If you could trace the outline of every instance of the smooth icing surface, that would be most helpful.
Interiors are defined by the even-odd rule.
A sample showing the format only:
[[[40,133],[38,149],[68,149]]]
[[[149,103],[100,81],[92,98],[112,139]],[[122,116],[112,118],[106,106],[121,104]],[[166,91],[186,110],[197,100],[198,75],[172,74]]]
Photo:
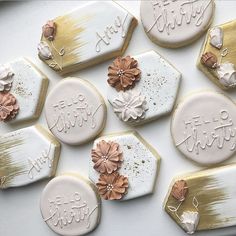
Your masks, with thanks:
[[[235,190],[236,164],[232,164],[216,168],[213,168],[202,171],[187,174],[183,176],[179,176],[175,178],[171,185],[165,200],[165,210],[177,224],[190,234],[195,231],[217,229],[236,225],[236,210],[235,201],[236,195]],[[171,191],[173,184],[176,180],[183,180],[187,182],[188,188],[188,193],[184,202],[180,203],[173,198]],[[203,234],[208,236],[208,233]]]
[[[16,130],[18,131],[11,132],[1,136],[0,141],[0,188],[18,187],[20,186],[27,185],[45,178],[48,178],[54,176],[56,169],[60,153],[60,143],[50,134],[43,128],[38,125]]]
[[[77,145],[85,142],[90,140],[100,133],[105,125],[106,119],[106,106],[102,97],[93,85],[86,81],[81,79],[75,78],[66,78],[57,84],[48,95],[45,106],[45,112],[48,125],[49,128],[54,135],[63,142],[69,144],[73,145]]]
[[[86,67],[92,64],[96,64],[103,61],[123,53],[127,46],[133,30],[136,24],[136,19],[127,11],[114,2],[104,1],[99,1],[87,4],[67,14],[58,17],[54,20],[57,26],[56,34],[53,41],[50,41],[42,37],[41,41],[45,41],[51,50],[53,59],[47,59],[47,57],[50,53],[46,47],[40,47],[46,58],[43,56],[43,60],[53,69],[62,73],[66,73]]]
[[[204,43],[201,49],[197,62],[197,66],[204,74],[221,88],[227,90],[236,88],[236,63],[235,44],[235,40],[234,35],[236,31],[236,20],[229,22],[216,26],[210,29],[207,35]],[[209,68],[203,63],[202,58],[208,53],[213,54],[217,61],[217,67],[213,68]]]
[[[196,1],[189,0],[185,1],[181,0],[152,0],[150,1],[142,1],[140,9],[141,13],[141,17],[144,29],[148,36],[155,42],[163,46],[172,47],[178,47],[186,45],[190,43],[199,37],[209,26],[213,16],[214,12],[214,0],[194,0]]]
[[[97,196],[91,184],[83,179],[77,176],[64,175],[55,178],[50,181],[46,186],[41,196],[40,207],[42,216],[45,222],[53,231],[61,235],[70,236],[77,236],[86,234],[95,229],[99,222],[100,218],[100,200]]]
[[[171,131],[174,142],[177,148],[188,158],[202,165],[210,165],[222,162],[232,156],[236,151],[236,115],[235,104],[225,96],[221,94],[208,91],[196,93],[188,97],[188,98],[178,105],[172,118]]]
[[[138,61],[138,67],[141,71],[141,77],[132,90],[144,97],[146,102],[146,109],[144,114],[142,118],[134,121],[127,121],[129,124],[134,125],[142,124],[147,122],[158,118],[161,116],[169,114],[172,110],[178,93],[178,89],[180,84],[181,78],[181,73],[176,70],[172,65],[161,56],[157,53],[153,51],[150,51],[133,57]],[[116,89],[108,85],[108,100],[115,110],[114,102],[119,96],[119,94],[123,92],[117,92]],[[125,121],[120,115],[120,113],[116,112],[119,118],[120,116],[121,120]]]
[[[16,118],[11,121],[11,123],[20,123],[35,120],[40,116],[47,90],[48,83],[48,79],[27,59],[23,58],[19,58],[14,61],[10,62],[9,64],[14,74],[13,79],[12,88],[11,86],[10,93],[16,97],[19,108],[19,112],[16,117]]]
[[[127,200],[143,196],[152,193],[155,187],[155,183],[159,170],[160,162],[160,158],[156,151],[151,147],[135,132],[127,132],[125,133],[117,134],[101,137],[95,140],[93,148],[96,148],[97,143],[102,140],[108,141],[112,141],[119,144],[120,149],[123,153],[123,160],[121,167],[118,171],[120,175],[127,177],[129,185],[127,194],[120,200]],[[97,184],[99,177],[99,173],[93,168],[94,164],[90,157],[89,170],[89,177],[93,183]]]

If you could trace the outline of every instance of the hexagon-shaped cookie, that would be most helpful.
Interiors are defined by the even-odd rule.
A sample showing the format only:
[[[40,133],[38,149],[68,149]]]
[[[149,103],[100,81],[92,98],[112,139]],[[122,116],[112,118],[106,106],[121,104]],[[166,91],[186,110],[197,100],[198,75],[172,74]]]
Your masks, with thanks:
[[[121,175],[127,177],[129,186],[125,195],[120,200],[127,200],[139,197],[150,194],[154,191],[157,175],[159,171],[160,163],[160,157],[154,148],[149,145],[137,132],[127,131],[129,132],[118,133],[105,136],[96,139],[94,143],[93,150],[96,150],[98,143],[102,141],[113,142],[119,145],[119,149],[122,153],[123,160],[120,168],[116,171]],[[99,181],[100,173],[94,169],[95,161],[94,163],[90,157],[89,168],[89,177],[95,185]],[[104,156],[99,157],[104,159]],[[108,156],[108,153],[105,154]]]
[[[19,58],[7,64],[13,74],[13,80],[12,85],[9,91],[16,99],[19,107],[19,111],[15,118],[10,121],[10,123],[22,123],[34,120],[40,116],[43,106],[46,95],[48,84],[48,78],[27,59],[25,58]]]
[[[40,180],[45,178],[49,178],[55,175],[56,170],[59,157],[60,153],[60,143],[49,133],[42,126],[36,125],[5,134],[1,136],[0,141],[0,188],[6,188],[23,186]]]
[[[119,92],[113,87],[108,84],[108,100],[113,107],[114,111],[121,120],[131,125],[138,125],[149,122],[155,120],[164,115],[169,114],[172,110],[177,96],[180,83],[181,79],[181,73],[176,69],[167,61],[160,55],[154,51],[150,51],[133,57],[137,62],[137,66],[141,73],[140,79],[135,83],[134,87],[125,91],[126,92],[120,91]],[[139,106],[135,106],[137,105],[134,95],[140,100],[140,97],[144,98],[145,108],[142,108],[142,115],[140,112]],[[133,119],[133,114],[137,111],[141,115],[137,118]],[[128,99],[125,95],[129,93],[131,94]]]
[[[221,88],[226,90],[236,88],[236,58],[235,51],[236,49],[234,36],[236,32],[236,20],[222,24],[218,26],[212,27],[208,32],[204,43],[201,49],[200,54],[197,61],[197,65],[198,69],[202,71],[208,78]]]
[[[101,62],[116,56],[122,55],[126,49],[130,40],[133,31],[137,24],[137,20],[129,12],[113,1],[98,1],[84,5],[62,16],[57,17],[52,21],[47,22],[44,26],[41,41],[38,46],[39,58],[45,62],[48,66],[62,74],[69,73]],[[49,33],[47,29],[51,30]]]

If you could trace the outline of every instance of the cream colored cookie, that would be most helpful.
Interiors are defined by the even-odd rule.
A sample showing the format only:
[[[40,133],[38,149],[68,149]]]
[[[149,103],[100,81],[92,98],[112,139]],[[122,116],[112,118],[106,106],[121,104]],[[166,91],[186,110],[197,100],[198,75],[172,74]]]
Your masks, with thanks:
[[[11,132],[1,136],[0,139],[0,188],[6,188],[23,186],[38,181],[42,179],[49,178],[55,175],[56,170],[59,157],[60,153],[60,143],[49,133],[42,126],[36,125]]]
[[[122,55],[127,47],[134,29],[137,24],[137,20],[129,12],[113,1],[98,1],[96,2],[89,3],[66,14],[46,23],[43,27],[43,31],[41,41],[38,46],[39,57],[50,67],[61,74],[69,73],[99,63],[116,56]]]
[[[207,166],[216,164],[226,160],[236,152],[236,108],[235,103],[222,94],[211,91],[203,91],[194,93],[188,96],[177,106],[172,118],[171,125],[171,131],[174,143],[178,150],[189,159],[201,165]]]
[[[66,236],[77,236],[84,235],[92,231],[96,228],[99,223],[101,211],[100,199],[98,195],[96,194],[94,186],[87,180],[85,180],[77,175],[73,174],[68,174],[56,177],[49,182],[46,186],[41,196],[40,205],[41,213],[44,221],[55,233]]]
[[[143,0],[140,7],[141,17],[142,23],[145,31],[150,39],[157,44],[164,47],[172,48],[176,48],[184,46],[189,44],[196,40],[207,30],[211,23],[214,16],[215,5],[214,0],[201,0],[189,1],[175,0],[177,1],[169,0]]]
[[[47,98],[45,105],[45,113],[48,126],[51,132],[60,140],[65,143],[72,145],[78,145],[86,142],[97,136],[104,128],[106,120],[106,106],[102,97],[95,87],[87,81],[77,78],[66,78],[61,81],[52,89]]]

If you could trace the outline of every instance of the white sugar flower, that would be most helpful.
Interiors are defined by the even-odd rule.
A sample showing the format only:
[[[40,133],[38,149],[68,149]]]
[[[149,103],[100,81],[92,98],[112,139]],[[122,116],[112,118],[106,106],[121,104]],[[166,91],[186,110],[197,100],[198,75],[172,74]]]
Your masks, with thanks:
[[[136,121],[139,119],[144,119],[146,110],[148,110],[146,101],[144,96],[141,95],[141,93],[133,90],[128,90],[124,92],[119,92],[118,97],[113,100],[112,104],[115,112],[121,120],[126,121],[124,122],[131,121]]]
[[[196,211],[187,211],[183,212],[183,213],[180,218],[181,220],[181,222],[184,228],[188,234],[193,234],[195,231],[198,225],[199,221],[199,213]]]
[[[218,67],[217,72],[219,79],[220,83],[224,85],[226,87],[235,87],[236,85],[236,72],[234,64],[230,63],[223,63]]]
[[[47,60],[52,59],[53,56],[49,46],[46,42],[42,41],[38,44],[38,54],[41,59]]]
[[[210,44],[214,47],[218,49],[222,49],[221,48],[223,45],[223,30],[219,27],[215,27],[211,29],[210,32]]]
[[[14,73],[13,73],[11,68],[9,67],[11,66],[4,64],[6,65],[0,65],[0,89],[1,93],[3,91],[9,91],[11,88],[13,80]]]

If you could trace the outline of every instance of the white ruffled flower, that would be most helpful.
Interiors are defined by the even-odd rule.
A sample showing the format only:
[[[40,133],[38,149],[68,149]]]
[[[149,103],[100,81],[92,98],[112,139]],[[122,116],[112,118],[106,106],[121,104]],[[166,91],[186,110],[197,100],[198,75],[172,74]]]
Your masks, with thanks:
[[[49,46],[46,42],[42,41],[38,44],[38,53],[39,57],[45,60],[53,59],[52,58],[53,56]]]
[[[118,97],[113,100],[112,104],[115,112],[121,120],[126,121],[124,122],[131,121],[136,121],[139,119],[143,119],[145,116],[145,111],[148,110],[147,104],[144,96],[142,96],[140,92],[132,90],[128,90],[124,92],[119,92],[119,93]]]
[[[196,211],[187,211],[183,212],[183,213],[180,218],[181,220],[181,222],[184,228],[188,234],[193,234],[195,231],[198,225],[200,217],[198,212]]]
[[[217,70],[217,72],[219,79],[220,83],[224,85],[226,87],[235,87],[236,85],[236,72],[234,64],[230,63],[222,63],[224,64],[220,64]]]
[[[223,45],[223,30],[219,27],[215,27],[211,29],[210,32],[210,44],[214,47],[218,49],[222,49],[221,48]]]
[[[9,66],[5,64],[6,65],[0,65],[0,89],[1,93],[3,91],[8,91],[10,90],[12,86],[14,73],[13,73],[11,68],[9,67],[11,66]]]

